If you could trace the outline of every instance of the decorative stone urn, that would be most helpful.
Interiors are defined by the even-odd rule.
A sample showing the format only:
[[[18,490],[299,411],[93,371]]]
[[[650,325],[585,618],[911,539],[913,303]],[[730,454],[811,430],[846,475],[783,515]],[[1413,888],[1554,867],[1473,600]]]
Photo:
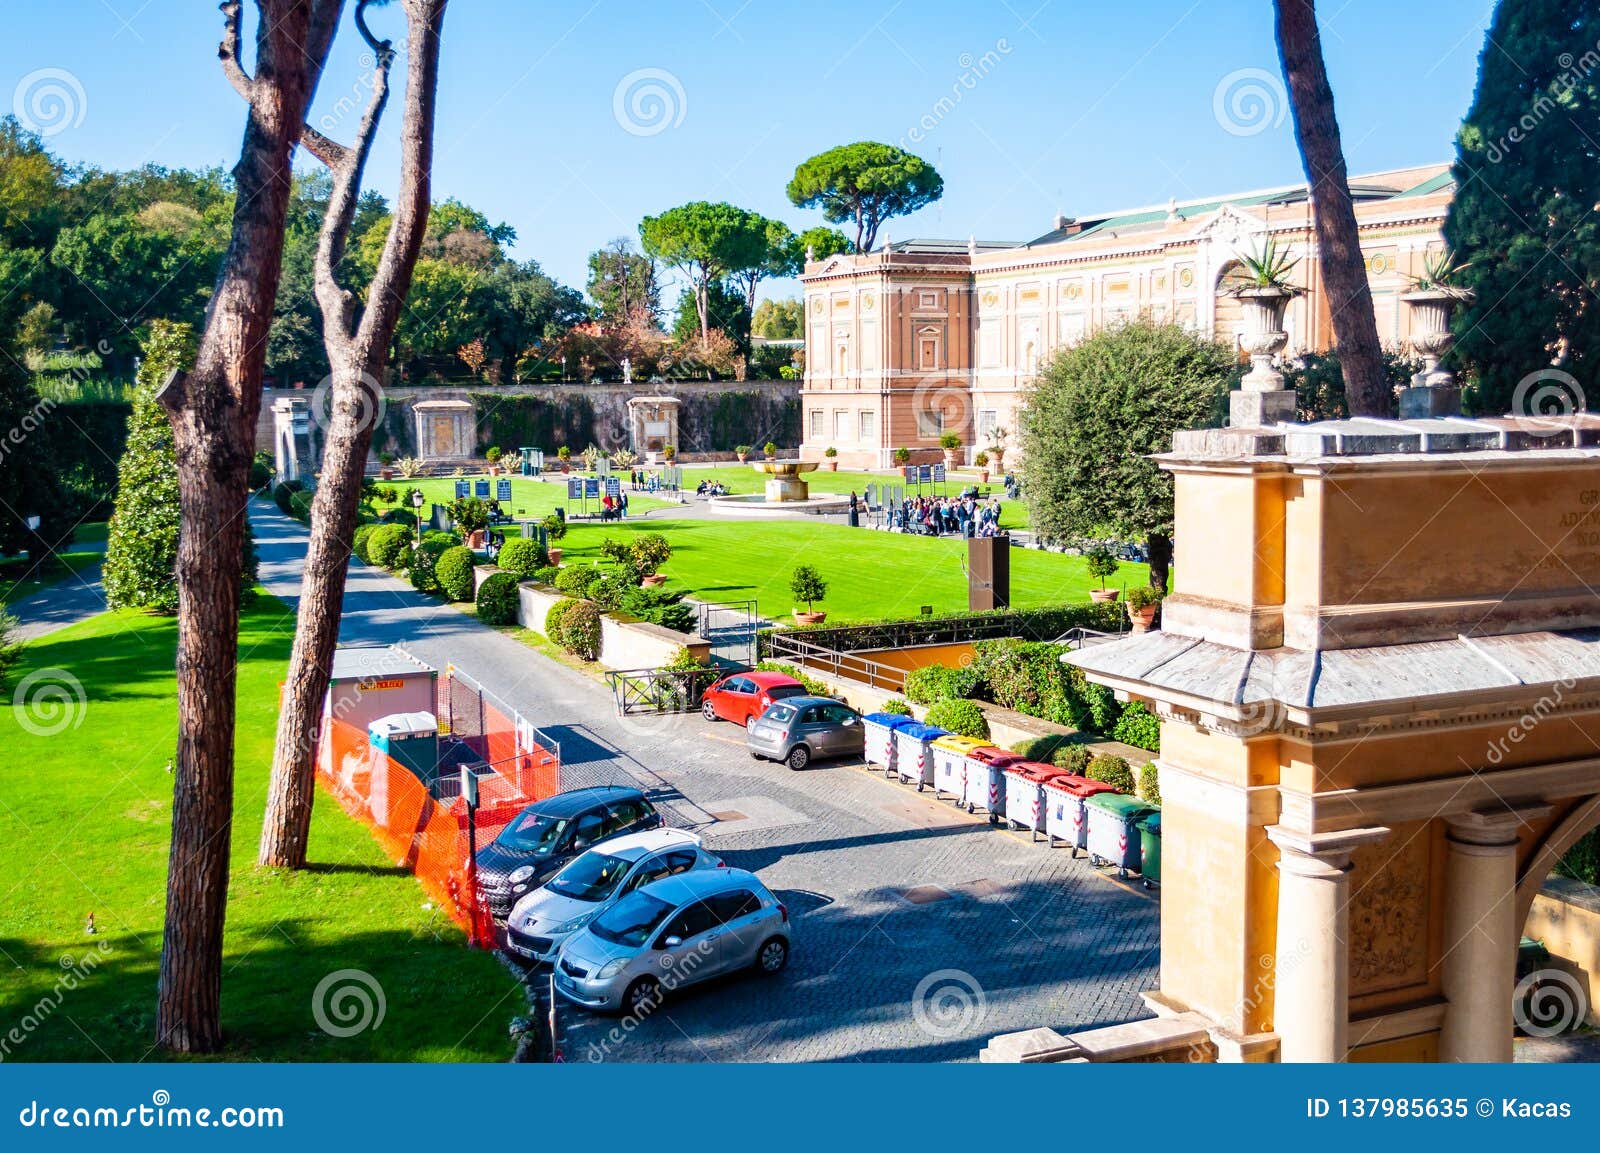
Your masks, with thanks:
[[[1247,329],[1240,339],[1241,347],[1249,355],[1252,367],[1242,380],[1240,389],[1230,395],[1230,425],[1234,427],[1264,427],[1294,419],[1296,410],[1295,390],[1285,388],[1283,376],[1274,365],[1274,359],[1287,345],[1288,337],[1283,320],[1288,303],[1299,292],[1295,288],[1275,285],[1240,289],[1235,294],[1242,306]]]
[[[1469,290],[1446,287],[1433,287],[1403,294],[1400,298],[1411,310],[1413,323],[1410,343],[1415,352],[1423,358],[1424,368],[1412,377],[1411,386],[1401,390],[1399,412],[1401,419],[1409,419],[1460,414],[1460,394],[1453,373],[1440,367],[1440,362],[1453,346],[1455,338],[1450,328],[1450,318],[1456,303],[1472,298]]]
[[[988,453],[992,467],[994,472],[1001,473],[1004,471],[1004,458],[1006,449],[999,445],[993,445],[988,449]]]

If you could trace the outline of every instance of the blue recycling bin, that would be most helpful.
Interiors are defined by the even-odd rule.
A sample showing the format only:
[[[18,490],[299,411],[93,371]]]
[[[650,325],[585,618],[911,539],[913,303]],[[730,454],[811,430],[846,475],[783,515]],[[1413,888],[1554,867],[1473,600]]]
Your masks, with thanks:
[[[906,715],[882,712],[867,714],[863,717],[866,761],[870,764],[881,766],[887,775],[893,771],[896,758],[896,745],[894,734],[897,729],[917,723],[914,718]]]
[[[919,792],[935,782],[935,767],[932,745],[935,740],[946,735],[947,731],[937,726],[914,723],[897,729],[895,733],[896,751],[896,763],[894,771],[906,784],[916,783]]]

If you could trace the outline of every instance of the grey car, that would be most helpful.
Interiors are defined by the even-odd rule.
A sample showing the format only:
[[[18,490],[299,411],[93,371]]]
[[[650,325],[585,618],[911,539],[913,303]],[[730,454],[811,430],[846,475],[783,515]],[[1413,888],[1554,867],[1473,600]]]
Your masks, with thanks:
[[[794,697],[772,704],[747,729],[747,746],[753,757],[785,762],[794,770],[804,769],[814,758],[861,757],[864,753],[864,728],[860,715],[852,708],[836,700],[817,697]]]
[[[789,956],[790,924],[787,909],[751,872],[733,869],[699,869],[651,883],[621,899],[565,942],[554,967],[555,989],[565,999],[594,1010],[642,1016],[656,1008],[665,994],[679,988],[744,968],[771,976],[784,970]]]

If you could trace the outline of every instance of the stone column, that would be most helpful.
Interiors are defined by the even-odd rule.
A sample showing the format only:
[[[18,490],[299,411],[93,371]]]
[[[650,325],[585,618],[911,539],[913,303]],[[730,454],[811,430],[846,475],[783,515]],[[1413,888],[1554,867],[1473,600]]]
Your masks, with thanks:
[[[1280,1039],[1279,1058],[1285,1062],[1344,1062],[1348,1055],[1349,917],[1349,878],[1352,852],[1360,846],[1384,838],[1388,829],[1366,829],[1307,835],[1275,825],[1267,829],[1268,837],[1280,848],[1274,1029]]]
[[[1447,1004],[1440,1034],[1440,1060],[1462,1062],[1510,1062],[1512,1057],[1515,968],[1521,926],[1516,923],[1516,866],[1519,829],[1530,819],[1549,813],[1548,807],[1539,807],[1468,814],[1450,818],[1445,883],[1445,937],[1441,968],[1442,988]]]

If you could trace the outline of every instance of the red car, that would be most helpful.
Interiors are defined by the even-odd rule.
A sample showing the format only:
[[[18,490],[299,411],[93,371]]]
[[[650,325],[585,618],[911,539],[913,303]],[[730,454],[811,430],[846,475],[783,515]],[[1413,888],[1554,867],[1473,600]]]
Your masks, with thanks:
[[[757,671],[731,675],[713,684],[703,695],[702,714],[708,721],[725,720],[747,726],[773,703],[786,698],[807,695],[807,690],[797,679],[778,673]]]

